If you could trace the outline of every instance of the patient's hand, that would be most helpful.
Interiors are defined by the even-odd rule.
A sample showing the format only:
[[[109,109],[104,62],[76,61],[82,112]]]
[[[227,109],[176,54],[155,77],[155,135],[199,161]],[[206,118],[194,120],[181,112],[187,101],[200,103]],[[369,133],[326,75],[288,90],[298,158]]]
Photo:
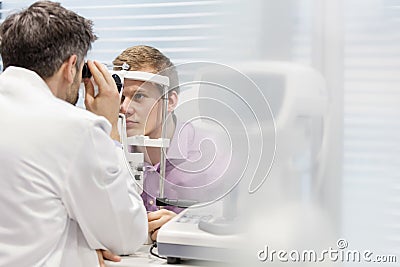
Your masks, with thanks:
[[[96,250],[98,257],[100,267],[106,267],[104,260],[105,259],[112,261],[117,262],[121,261],[121,257],[118,256],[114,254],[109,251],[103,250],[97,249],[99,250]]]
[[[148,213],[148,219],[149,225],[148,223],[149,233],[151,238],[154,242],[157,238],[157,236],[159,228],[167,222],[177,215],[177,214],[171,211],[164,209],[160,209],[160,210]]]

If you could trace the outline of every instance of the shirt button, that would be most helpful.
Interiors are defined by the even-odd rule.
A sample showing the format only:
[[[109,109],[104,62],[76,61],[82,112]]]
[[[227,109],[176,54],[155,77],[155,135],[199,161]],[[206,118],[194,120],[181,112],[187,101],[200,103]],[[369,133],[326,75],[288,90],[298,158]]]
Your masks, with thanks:
[[[150,205],[153,205],[154,203],[153,199],[152,201],[151,199],[149,202]]]

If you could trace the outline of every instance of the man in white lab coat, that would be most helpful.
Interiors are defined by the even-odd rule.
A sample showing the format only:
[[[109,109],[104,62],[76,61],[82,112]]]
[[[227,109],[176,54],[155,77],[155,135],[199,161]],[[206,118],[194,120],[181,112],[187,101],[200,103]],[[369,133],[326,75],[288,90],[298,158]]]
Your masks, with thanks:
[[[98,266],[102,256],[99,251],[110,251],[116,254],[129,254],[135,251],[147,238],[147,217],[141,198],[135,191],[126,167],[119,164],[123,155],[117,128],[118,113],[120,104],[117,89],[112,78],[104,66],[96,62],[87,61],[94,80],[85,79],[87,109],[93,113],[75,107],[85,56],[96,38],[92,31],[92,22],[54,3],[45,1],[33,4],[27,9],[8,17],[0,26],[1,54],[5,70],[0,76],[0,123],[1,127],[0,150],[0,266]],[[98,87],[98,95],[94,94],[94,82]]]

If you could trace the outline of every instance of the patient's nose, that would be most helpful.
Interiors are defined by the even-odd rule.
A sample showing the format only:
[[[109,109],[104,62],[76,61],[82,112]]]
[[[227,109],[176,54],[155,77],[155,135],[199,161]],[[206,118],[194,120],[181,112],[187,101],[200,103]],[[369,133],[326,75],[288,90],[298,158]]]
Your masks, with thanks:
[[[120,108],[120,112],[128,116],[128,115],[132,115],[134,111],[132,106],[130,104],[130,100],[126,98],[125,98],[123,102],[121,103]]]

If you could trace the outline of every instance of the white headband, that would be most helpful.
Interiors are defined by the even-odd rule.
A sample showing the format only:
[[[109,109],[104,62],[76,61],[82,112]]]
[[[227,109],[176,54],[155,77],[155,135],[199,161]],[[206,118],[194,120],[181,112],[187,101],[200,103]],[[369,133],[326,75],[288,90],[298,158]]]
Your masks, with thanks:
[[[130,71],[123,70],[119,71],[110,71],[111,74],[116,74],[122,79],[120,80],[127,79],[152,82],[158,84],[166,86],[169,86],[169,78],[166,76],[164,76],[152,73],[139,71]]]

